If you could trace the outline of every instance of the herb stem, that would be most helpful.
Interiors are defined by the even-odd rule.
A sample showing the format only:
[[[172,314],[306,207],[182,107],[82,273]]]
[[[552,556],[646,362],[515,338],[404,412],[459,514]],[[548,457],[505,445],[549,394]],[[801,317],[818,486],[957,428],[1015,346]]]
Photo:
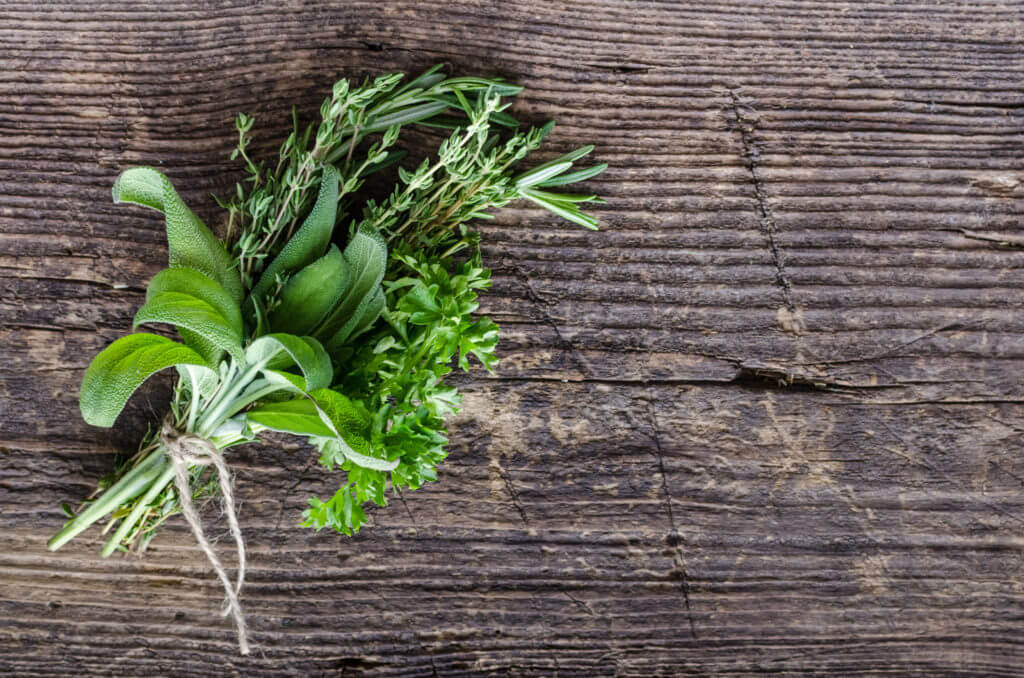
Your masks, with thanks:
[[[312,160],[319,149],[319,146],[314,146],[314,149],[304,161],[296,175],[295,181],[292,183],[273,224],[262,241],[258,245],[256,251],[267,251],[271,247],[279,232],[278,228],[281,221],[287,211],[292,198],[300,184],[308,180],[308,176],[312,171],[313,167]],[[246,273],[251,272],[251,266],[248,265]],[[248,261],[251,262],[256,258],[250,257]]]
[[[116,550],[130,530],[133,529],[149,508],[151,503],[172,480],[174,473],[174,468],[168,459],[162,464],[163,470],[146,492],[136,503],[131,513],[123,519],[117,530],[104,546],[101,552],[102,557],[106,557]],[[163,453],[162,446],[159,452]]]
[[[266,366],[266,361],[260,361],[250,366],[224,391],[216,403],[212,405],[199,423],[199,436],[208,437],[223,423],[223,419],[234,413],[230,411],[233,402],[249,384],[255,375]]]
[[[188,373],[191,385],[191,395],[189,405],[187,424],[186,431],[191,432],[194,430],[196,420],[200,406],[201,397],[198,390],[198,383],[193,372],[190,369]]]
[[[59,532],[49,540],[47,545],[50,550],[56,550],[110,512],[145,489],[155,480],[162,470],[158,462],[164,457],[163,449],[158,448],[97,499],[82,513],[70,522]]]
[[[359,130],[359,126],[357,125],[354,130],[346,157],[345,164],[345,170],[347,170],[350,164],[357,142],[359,138],[358,134]]]

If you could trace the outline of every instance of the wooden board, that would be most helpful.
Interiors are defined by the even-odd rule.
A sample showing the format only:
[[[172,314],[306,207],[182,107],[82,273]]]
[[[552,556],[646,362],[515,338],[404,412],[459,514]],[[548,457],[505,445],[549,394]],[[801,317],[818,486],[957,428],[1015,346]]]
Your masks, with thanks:
[[[2,675],[372,675],[376,676],[545,675],[1023,676],[1024,422],[1024,7],[1020,3],[832,2],[513,2],[332,2],[250,3],[0,2],[0,668]],[[237,111],[255,113],[263,153],[278,145],[291,105],[312,114],[334,79],[392,69],[419,70],[441,60],[463,74],[501,74],[527,87],[515,110],[527,119],[560,121],[543,158],[588,142],[611,168],[591,185],[607,199],[601,233],[586,233],[521,204],[505,210],[483,230],[496,284],[483,305],[504,327],[503,360],[494,378],[475,374],[460,381],[468,395],[440,481],[372,513],[372,525],[354,539],[293,529],[307,495],[331,489],[304,449],[286,440],[233,454],[251,567],[244,599],[258,651],[239,658],[211,571],[180,520],[169,525],[144,558],[100,559],[96,534],[51,555],[44,542],[63,522],[58,502],[79,500],[160,411],[160,389],[138,396],[112,432],[87,427],[78,416],[77,388],[89,358],[124,330],[167,251],[158,217],[110,203],[111,180],[126,166],[152,163],[167,172],[202,217],[216,217],[211,192],[224,192],[238,176],[228,158]]]

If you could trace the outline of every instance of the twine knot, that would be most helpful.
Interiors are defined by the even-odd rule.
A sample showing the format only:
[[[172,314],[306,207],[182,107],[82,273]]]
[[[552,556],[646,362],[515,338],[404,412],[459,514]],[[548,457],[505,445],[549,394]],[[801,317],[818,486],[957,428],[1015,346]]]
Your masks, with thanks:
[[[236,625],[240,650],[243,655],[249,654],[246,624],[239,600],[244,581],[246,563],[244,542],[236,516],[231,475],[222,455],[210,440],[194,434],[180,432],[173,426],[170,415],[163,422],[160,434],[161,441],[172,463],[175,473],[175,484],[183,513],[192,530],[197,541],[212,565],[226,592],[225,607],[221,614],[232,616]],[[192,498],[188,465],[201,466],[215,466],[224,501],[225,514],[237,546],[238,564],[236,583],[232,584],[227,572],[206,537]]]

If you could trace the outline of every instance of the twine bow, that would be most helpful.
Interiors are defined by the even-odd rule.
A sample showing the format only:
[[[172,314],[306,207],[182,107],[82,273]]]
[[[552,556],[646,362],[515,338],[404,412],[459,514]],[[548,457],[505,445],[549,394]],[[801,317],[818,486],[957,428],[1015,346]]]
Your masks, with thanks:
[[[226,592],[224,615],[231,614],[236,624],[240,651],[244,655],[249,654],[246,625],[239,598],[244,581],[246,563],[244,542],[236,516],[230,472],[221,454],[210,441],[197,435],[176,431],[169,418],[164,420],[160,434],[161,440],[173,465],[175,473],[175,483],[183,513],[192,530],[197,541],[212,565]],[[225,513],[233,536],[237,544],[238,568],[236,581],[233,586],[227,572],[206,537],[200,519],[193,502],[188,469],[188,464],[200,466],[214,465],[224,500]]]

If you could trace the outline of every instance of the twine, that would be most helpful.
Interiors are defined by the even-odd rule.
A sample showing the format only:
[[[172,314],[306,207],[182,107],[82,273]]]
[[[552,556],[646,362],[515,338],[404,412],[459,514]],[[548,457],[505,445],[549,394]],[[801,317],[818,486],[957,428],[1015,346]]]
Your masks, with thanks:
[[[239,599],[244,581],[246,563],[244,542],[236,516],[230,472],[219,451],[208,439],[189,433],[183,434],[176,430],[168,417],[163,423],[160,437],[174,468],[176,487],[183,513],[192,530],[197,541],[212,565],[226,592],[225,608],[221,614],[232,616],[236,625],[240,651],[244,656],[249,654],[246,625]],[[238,564],[236,583],[232,585],[227,572],[206,537],[200,519],[193,502],[188,469],[189,464],[197,466],[213,465],[216,470],[223,497],[226,517],[237,546]]]

